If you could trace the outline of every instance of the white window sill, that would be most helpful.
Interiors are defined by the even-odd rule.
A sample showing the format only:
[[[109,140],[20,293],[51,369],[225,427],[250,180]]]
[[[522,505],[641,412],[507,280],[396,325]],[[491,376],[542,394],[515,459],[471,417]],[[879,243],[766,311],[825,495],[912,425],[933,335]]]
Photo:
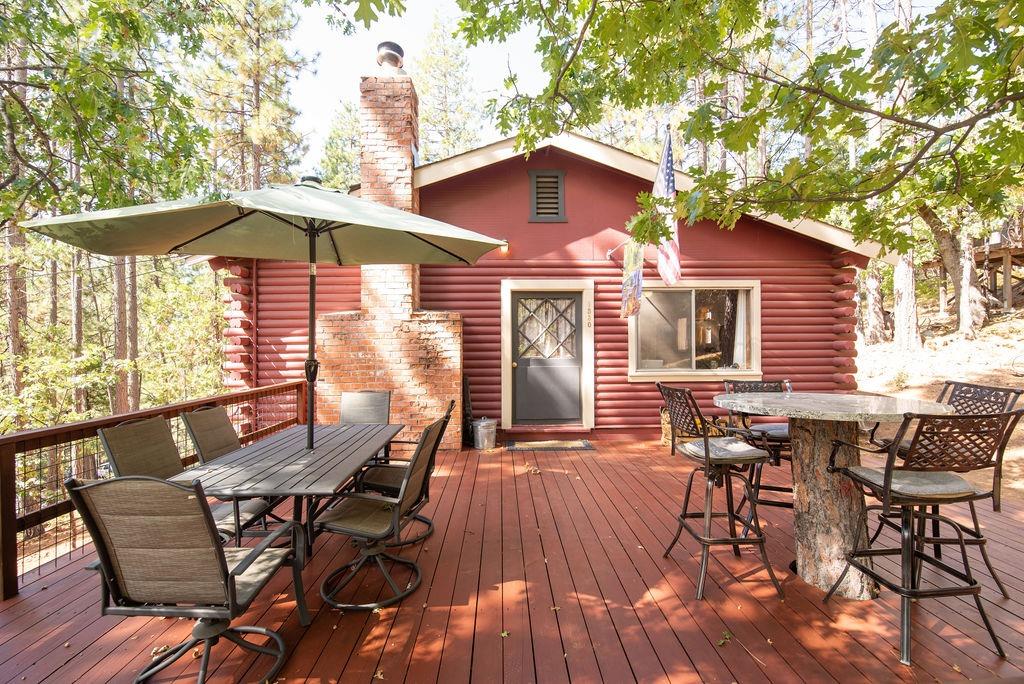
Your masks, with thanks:
[[[714,382],[726,379],[749,380],[761,380],[763,376],[762,370],[710,369],[708,370],[659,371],[635,372],[630,372],[627,378],[630,383],[673,382]]]

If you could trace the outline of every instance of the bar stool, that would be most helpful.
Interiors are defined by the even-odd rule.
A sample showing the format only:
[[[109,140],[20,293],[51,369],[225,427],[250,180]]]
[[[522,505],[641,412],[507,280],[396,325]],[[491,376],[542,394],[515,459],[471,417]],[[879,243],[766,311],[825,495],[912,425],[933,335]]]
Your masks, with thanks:
[[[753,466],[767,462],[770,458],[770,454],[731,434],[744,434],[741,430],[720,425],[714,426],[728,435],[721,437],[710,437],[711,423],[703,416],[691,390],[671,387],[658,383],[658,387],[665,401],[672,427],[672,454],[678,453],[699,463],[688,476],[682,508],[677,518],[678,526],[675,535],[664,553],[664,558],[668,556],[685,529],[702,547],[700,568],[695,598],[702,601],[711,546],[731,545],[736,556],[740,556],[740,545],[756,545],[761,561],[781,599],[783,591],[768,560],[765,548],[765,537],[761,529],[756,507],[758,502],[747,474]],[[750,508],[750,522],[745,524],[744,533],[750,532],[750,536],[740,536],[737,532],[737,522],[744,522],[734,506],[733,493],[733,478],[741,483]],[[694,478],[698,472],[704,475],[706,484],[703,511],[688,511]],[[715,512],[712,507],[715,486],[725,488],[727,508],[725,512]],[[729,537],[712,537],[712,519],[726,517],[729,528]],[[702,530],[693,530],[688,521],[697,518],[703,519]],[[677,432],[693,439],[677,444]]]
[[[990,386],[946,380],[935,401],[950,405],[958,415],[976,415],[993,414],[1012,411],[1024,390]],[[984,545],[979,544],[981,555],[993,579],[1005,598],[1010,598],[1009,594],[995,570]],[[974,499],[968,502],[974,529],[966,528],[964,533],[975,540],[982,537]],[[997,469],[994,473],[993,484],[986,497],[978,498],[993,498],[994,510],[998,513],[997,493],[1001,485],[1001,472]],[[869,440],[874,444],[881,447],[888,447],[889,441],[876,438],[876,434],[879,424],[875,423],[869,433]],[[899,442],[899,457],[904,459],[910,445],[910,438],[905,438]],[[877,538],[886,524],[886,519],[880,516],[879,523],[873,538]],[[933,536],[938,536],[938,521],[933,521],[932,528]],[[941,558],[941,545],[935,545],[934,550],[936,558]],[[937,515],[941,512],[938,504],[931,506],[931,512]]]
[[[830,456],[828,471],[849,477],[866,494],[881,502],[866,507],[859,522],[867,530],[868,512],[878,511],[884,524],[898,528],[901,542],[897,547],[875,547],[881,527],[863,549],[855,548],[848,552],[845,569],[824,598],[828,602],[852,566],[901,597],[901,663],[911,665],[911,601],[923,598],[971,595],[999,656],[1006,657],[980,599],[981,586],[972,574],[966,549],[969,544],[984,547],[985,537],[948,517],[927,511],[928,507],[973,501],[993,496],[992,492],[980,492],[959,474],[987,468],[1000,470],[1006,443],[1024,411],[977,416],[906,414],[894,440],[884,447],[872,449],[835,440]],[[836,455],[842,446],[877,454],[887,454],[883,468],[861,466],[835,467]],[[920,587],[921,571],[924,562],[962,584],[925,589]],[[924,549],[928,544],[936,546],[956,544],[961,552],[963,570],[951,566],[936,555],[925,554]],[[899,583],[880,573],[870,559],[880,556],[899,556],[901,563]],[[955,536],[925,535],[926,521],[931,521],[936,528],[945,523]],[[917,424],[900,463],[900,446],[915,420]],[[998,510],[999,500],[997,490],[994,496],[994,507]]]

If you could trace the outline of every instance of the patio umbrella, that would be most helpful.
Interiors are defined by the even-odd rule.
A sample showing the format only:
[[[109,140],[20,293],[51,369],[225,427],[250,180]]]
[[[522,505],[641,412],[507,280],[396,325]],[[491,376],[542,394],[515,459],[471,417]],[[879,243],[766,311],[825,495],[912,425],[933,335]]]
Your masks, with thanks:
[[[305,372],[307,383],[307,447],[313,449],[314,389],[318,368],[315,352],[316,263],[344,265],[379,264],[470,264],[504,242],[477,233],[321,186],[317,179],[305,176],[298,185],[272,185],[256,191],[233,192],[215,200],[179,200],[33,220],[23,224],[32,230],[91,252],[112,256],[180,254],[304,261],[309,262],[309,341]]]

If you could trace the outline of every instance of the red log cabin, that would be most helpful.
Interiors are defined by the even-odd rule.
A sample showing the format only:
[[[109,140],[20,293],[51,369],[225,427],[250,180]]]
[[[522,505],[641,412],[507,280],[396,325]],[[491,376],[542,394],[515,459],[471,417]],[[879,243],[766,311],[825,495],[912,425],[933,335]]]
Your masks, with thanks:
[[[654,382],[682,383],[692,388],[707,408],[725,379],[790,379],[797,390],[850,390],[856,388],[854,272],[880,251],[877,244],[855,242],[849,232],[819,222],[743,216],[731,231],[707,222],[679,227],[683,280],[675,287],[663,287],[648,253],[640,315],[627,320],[620,319],[622,246],[638,193],[651,190],[657,164],[573,133],[546,140],[527,158],[508,139],[441,161],[417,166],[417,99],[412,79],[400,71],[364,77],[361,83],[362,137],[360,195],[508,241],[508,249],[492,252],[473,267],[425,266],[319,267],[317,345],[322,367],[318,391],[318,421],[336,421],[339,392],[350,389],[393,389],[393,419],[415,429],[434,419],[449,398],[459,398],[463,376],[468,379],[474,416],[497,417],[504,432],[603,435],[657,431],[661,399]],[[231,387],[253,387],[302,377],[306,340],[306,265],[298,263],[221,259],[230,293],[225,367]],[[460,415],[455,415],[446,441],[450,447],[460,442]],[[677,188],[690,188],[689,178],[677,171]]]

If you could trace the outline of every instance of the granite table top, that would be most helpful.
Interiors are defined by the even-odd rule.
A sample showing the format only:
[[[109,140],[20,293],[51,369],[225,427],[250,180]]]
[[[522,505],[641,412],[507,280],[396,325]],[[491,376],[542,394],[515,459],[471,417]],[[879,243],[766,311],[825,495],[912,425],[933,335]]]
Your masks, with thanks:
[[[861,421],[878,422],[900,422],[905,413],[915,413],[941,415],[953,413],[953,408],[946,404],[911,398],[864,394],[840,394],[820,392],[766,392],[761,393],[721,394],[713,397],[713,403],[718,407],[753,415],[779,416],[804,419],[849,422]]]

